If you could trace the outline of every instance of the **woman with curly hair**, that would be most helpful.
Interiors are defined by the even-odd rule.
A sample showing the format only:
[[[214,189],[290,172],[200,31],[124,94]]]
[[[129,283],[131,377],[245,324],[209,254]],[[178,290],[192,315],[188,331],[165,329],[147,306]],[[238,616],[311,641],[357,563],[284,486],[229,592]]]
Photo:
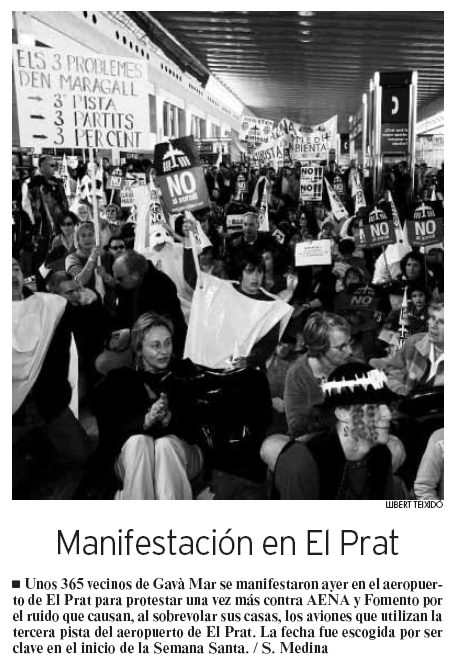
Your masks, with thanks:
[[[406,493],[401,481],[393,475],[405,460],[404,448],[400,440],[390,433],[391,412],[388,405],[396,396],[387,388],[387,378],[381,371],[373,372],[368,364],[350,362],[337,368],[322,387],[325,396],[324,409],[328,423],[327,430],[291,441],[281,452],[276,462],[274,480],[281,499],[379,499],[402,498]]]

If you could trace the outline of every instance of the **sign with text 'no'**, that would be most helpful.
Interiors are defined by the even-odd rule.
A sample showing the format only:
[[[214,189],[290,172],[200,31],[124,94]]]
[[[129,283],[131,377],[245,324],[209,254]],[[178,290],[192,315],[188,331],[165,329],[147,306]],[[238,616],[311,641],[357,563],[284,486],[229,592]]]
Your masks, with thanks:
[[[189,136],[172,140],[166,143],[157,144],[154,157],[154,166],[157,176],[157,182],[162,193],[164,209],[170,214],[180,213],[186,210],[191,211],[202,209],[210,206],[208,191],[202,167],[200,165],[199,155],[193,136]]]
[[[358,229],[354,236],[354,239],[358,248],[370,248],[388,245],[396,242],[396,237],[394,223],[392,219],[386,219],[364,225],[362,229]]]
[[[66,53],[52,49],[13,45],[13,62],[16,88],[20,141],[22,147],[82,148],[134,150],[139,149],[151,149],[146,64],[135,58],[122,58],[89,53]]]
[[[309,201],[321,201],[323,192],[323,166],[305,166],[301,168],[300,185],[300,199],[302,202]]]
[[[443,218],[441,217],[436,217],[434,218],[412,219],[406,220],[408,239],[412,247],[413,246],[426,246],[441,243],[444,235]]]

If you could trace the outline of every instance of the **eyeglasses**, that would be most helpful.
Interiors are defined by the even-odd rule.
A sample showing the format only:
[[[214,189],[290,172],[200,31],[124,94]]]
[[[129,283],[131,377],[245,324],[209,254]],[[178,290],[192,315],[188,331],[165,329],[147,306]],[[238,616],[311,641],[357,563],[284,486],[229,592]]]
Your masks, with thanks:
[[[119,245],[115,246],[111,245],[110,248],[110,249],[115,250],[123,250],[125,249],[125,245]]]

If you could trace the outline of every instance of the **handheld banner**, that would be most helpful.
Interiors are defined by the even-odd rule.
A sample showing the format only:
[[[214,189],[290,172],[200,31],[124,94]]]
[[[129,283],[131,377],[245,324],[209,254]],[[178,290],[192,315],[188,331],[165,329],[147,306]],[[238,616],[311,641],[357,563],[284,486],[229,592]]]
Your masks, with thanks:
[[[332,263],[331,249],[332,245],[331,240],[325,239],[314,240],[297,243],[295,249],[295,266],[298,267],[305,266],[328,265]]]
[[[301,168],[300,185],[300,199],[302,202],[311,201],[321,201],[323,192],[323,167],[319,166],[306,166]]]
[[[330,202],[331,207],[331,211],[338,222],[340,222],[349,217],[348,213],[343,205],[334,189],[330,184],[326,178],[324,178]]]
[[[13,62],[17,100],[20,141],[22,147],[82,148],[134,150],[152,148],[151,141],[148,98],[147,94],[148,86],[146,63],[136,58],[123,58],[84,51],[64,52],[45,47],[41,48],[13,44]]]
[[[269,225],[268,202],[268,190],[269,186],[267,181],[265,185],[262,197],[261,205],[260,205],[258,221],[259,225],[259,231],[265,232],[269,232]]]
[[[209,197],[203,170],[200,164],[199,155],[193,136],[179,138],[166,143],[158,144],[155,149],[154,167],[157,174],[157,181],[162,193],[164,209],[170,214],[175,214],[187,210],[191,211],[209,207]]]

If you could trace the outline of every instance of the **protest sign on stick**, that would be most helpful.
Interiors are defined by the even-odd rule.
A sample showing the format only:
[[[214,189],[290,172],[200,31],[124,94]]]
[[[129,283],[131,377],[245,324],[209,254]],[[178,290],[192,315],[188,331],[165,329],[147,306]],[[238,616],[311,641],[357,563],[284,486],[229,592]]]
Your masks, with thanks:
[[[154,167],[157,175],[157,180],[162,193],[164,209],[170,214],[202,209],[210,206],[208,191],[196,144],[192,136],[188,136],[158,144],[155,149]]]

